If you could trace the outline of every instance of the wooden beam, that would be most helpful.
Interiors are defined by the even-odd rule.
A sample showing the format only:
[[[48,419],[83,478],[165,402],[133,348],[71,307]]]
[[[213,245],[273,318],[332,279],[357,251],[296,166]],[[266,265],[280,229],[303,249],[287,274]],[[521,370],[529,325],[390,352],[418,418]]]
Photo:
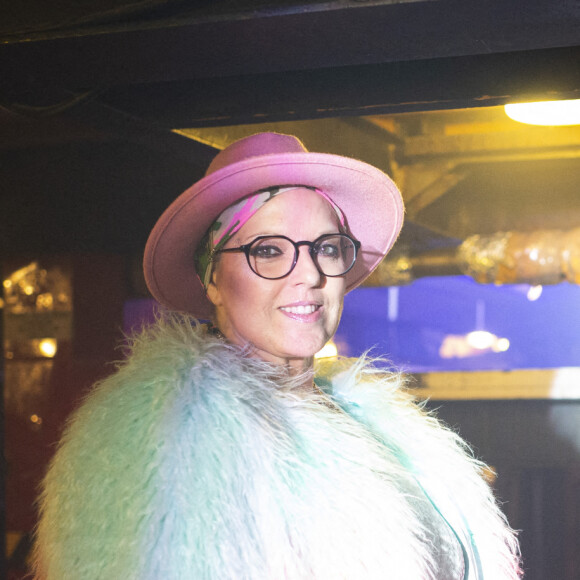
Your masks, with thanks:
[[[471,371],[439,372],[416,374],[412,376],[411,387],[419,397],[434,400],[464,400],[475,399],[480,400],[503,399],[544,399],[575,400],[580,399],[580,367],[569,367],[552,369],[531,369],[507,371]]]

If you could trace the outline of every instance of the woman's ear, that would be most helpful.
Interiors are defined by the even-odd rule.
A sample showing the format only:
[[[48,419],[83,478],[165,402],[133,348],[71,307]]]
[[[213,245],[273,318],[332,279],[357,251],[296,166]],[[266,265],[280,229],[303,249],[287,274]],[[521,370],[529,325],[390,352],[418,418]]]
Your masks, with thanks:
[[[211,303],[216,307],[220,306],[222,301],[221,298],[221,294],[215,282],[215,273],[213,273],[212,278],[207,288],[206,294]]]

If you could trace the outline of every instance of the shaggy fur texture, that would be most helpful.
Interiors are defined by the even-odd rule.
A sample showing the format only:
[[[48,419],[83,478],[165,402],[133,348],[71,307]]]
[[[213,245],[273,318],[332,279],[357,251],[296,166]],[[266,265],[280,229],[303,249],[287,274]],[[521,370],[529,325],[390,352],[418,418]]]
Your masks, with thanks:
[[[230,580],[338,579],[455,580],[464,577],[461,543],[470,558],[468,579],[505,580],[518,578],[517,544],[479,473],[481,466],[470,458],[459,438],[421,410],[402,389],[400,377],[377,372],[364,361],[344,361],[318,369],[317,383],[324,392],[305,396],[298,393],[297,383],[268,364],[245,357],[238,349],[208,335],[190,319],[172,316],[133,339],[132,353],[115,374],[97,386],[70,422],[44,483],[35,559],[37,576],[49,580]]]

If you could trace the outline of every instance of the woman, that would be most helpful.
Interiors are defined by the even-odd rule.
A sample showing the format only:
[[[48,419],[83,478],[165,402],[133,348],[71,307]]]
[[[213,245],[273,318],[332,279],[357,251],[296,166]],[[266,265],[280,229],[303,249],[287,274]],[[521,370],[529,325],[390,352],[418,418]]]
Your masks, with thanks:
[[[205,177],[180,196],[158,221],[146,246],[144,268],[150,290],[162,304],[185,315],[165,313],[158,323],[134,339],[131,354],[116,373],[97,387],[72,419],[44,483],[35,562],[37,577],[50,579],[318,579],[499,580],[519,577],[517,543],[480,475],[482,466],[469,457],[459,439],[416,406],[396,375],[377,372],[364,360],[329,363],[313,370],[313,355],[335,334],[345,294],[365,279],[393,245],[401,227],[403,210],[399,190],[384,173],[357,160],[308,152],[295,137],[261,133],[235,143],[216,156]],[[201,326],[190,316],[213,321]]]

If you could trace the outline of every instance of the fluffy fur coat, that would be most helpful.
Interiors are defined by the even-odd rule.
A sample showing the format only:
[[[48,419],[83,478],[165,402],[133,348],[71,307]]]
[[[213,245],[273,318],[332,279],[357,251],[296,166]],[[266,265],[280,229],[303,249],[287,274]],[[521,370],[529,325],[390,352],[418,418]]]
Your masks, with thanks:
[[[460,439],[419,408],[401,386],[400,376],[376,372],[364,360],[336,362],[316,370],[320,394],[299,395],[296,383],[270,365],[244,356],[238,349],[212,337],[190,319],[172,316],[134,338],[130,355],[117,372],[95,388],[69,424],[44,483],[35,555],[36,577],[51,580],[264,580],[341,579],[452,580],[464,578],[464,560],[470,564],[465,579],[510,580],[519,577],[517,544],[480,473],[481,465],[471,459]]]

